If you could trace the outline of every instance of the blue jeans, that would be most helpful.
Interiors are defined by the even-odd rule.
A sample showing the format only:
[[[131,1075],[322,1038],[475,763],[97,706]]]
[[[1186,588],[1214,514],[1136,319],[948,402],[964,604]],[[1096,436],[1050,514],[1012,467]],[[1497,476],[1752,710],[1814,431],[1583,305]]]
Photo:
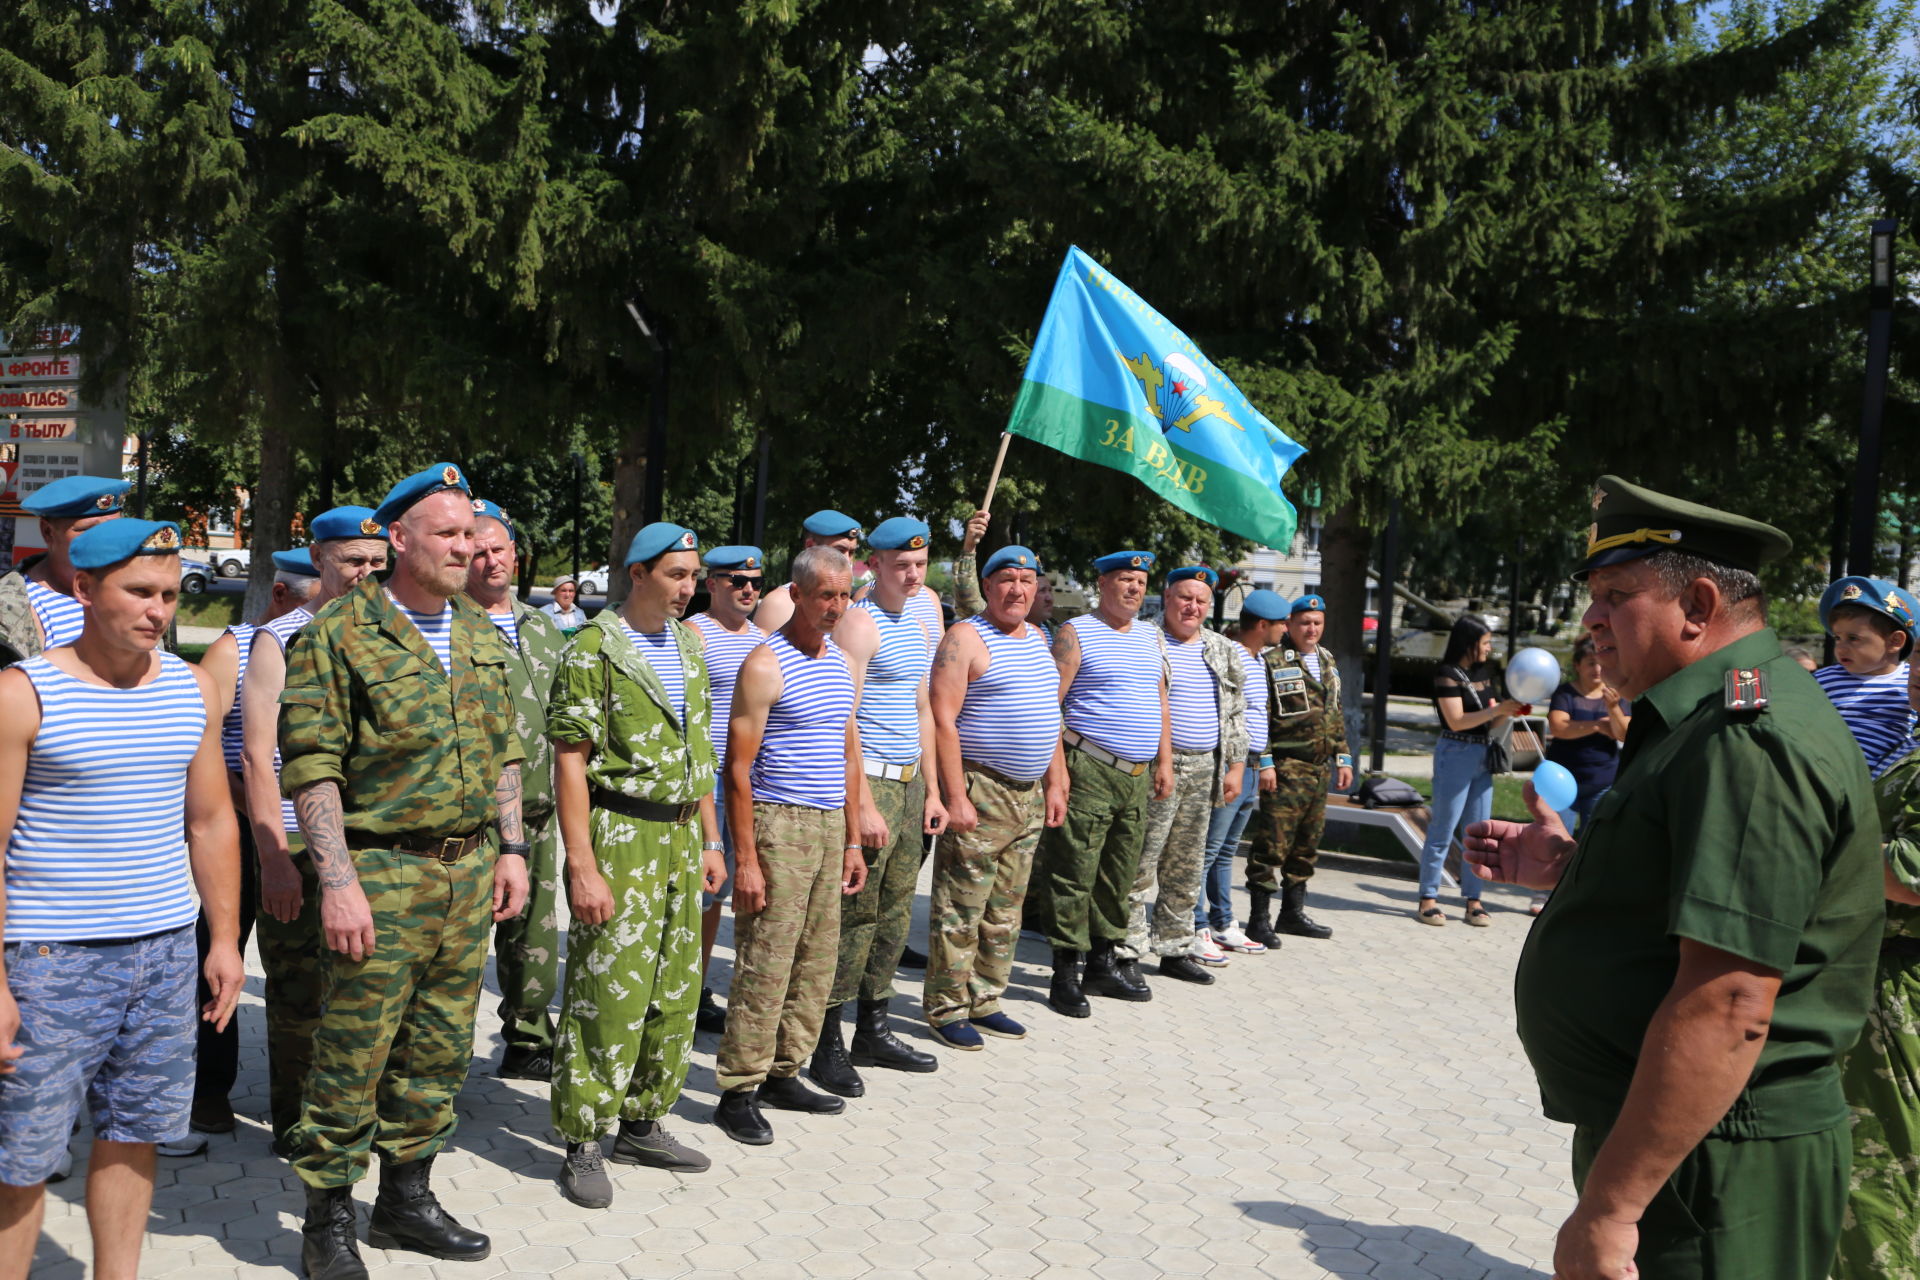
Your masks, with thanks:
[[[1492,776],[1486,761],[1487,744],[1440,738],[1433,753],[1433,781],[1427,841],[1422,849],[1419,871],[1419,893],[1422,898],[1438,898],[1441,885],[1442,869],[1453,838],[1469,824],[1491,818]],[[1469,901],[1482,897],[1482,882],[1462,860],[1460,879],[1462,896]]]
[[[1234,920],[1231,896],[1233,859],[1251,817],[1258,808],[1260,794],[1258,784],[1259,768],[1257,756],[1250,756],[1243,777],[1243,790],[1235,802],[1214,808],[1210,817],[1203,865],[1202,888],[1195,906],[1195,929],[1225,930]]]

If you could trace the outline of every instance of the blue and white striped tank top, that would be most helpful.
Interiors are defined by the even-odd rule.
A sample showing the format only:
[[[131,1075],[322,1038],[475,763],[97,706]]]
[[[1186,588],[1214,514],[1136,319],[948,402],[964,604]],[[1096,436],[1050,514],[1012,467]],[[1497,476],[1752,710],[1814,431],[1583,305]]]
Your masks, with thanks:
[[[1198,632],[1188,640],[1182,643],[1169,634],[1166,638],[1170,672],[1169,701],[1172,746],[1179,751],[1211,751],[1219,745],[1219,721],[1218,696],[1213,676],[1205,661],[1205,642]]]
[[[665,687],[677,721],[684,727],[686,722],[685,676],[677,644],[670,627],[663,627],[659,632],[647,633],[638,631],[623,620],[621,625],[626,636]]]
[[[779,663],[783,688],[779,698],[769,710],[761,747],[750,774],[754,801],[828,809],[842,808],[845,803],[845,727],[854,703],[852,675],[843,654],[829,642],[819,658],[810,659],[793,646],[784,635],[776,632],[765,641]]]
[[[1813,674],[1862,749],[1870,771],[1875,777],[1910,751],[1916,721],[1908,695],[1909,664],[1902,661],[1893,672],[1875,676],[1856,676],[1837,664],[1819,668]]]
[[[279,644],[283,654],[294,636],[314,616],[306,607],[298,607],[288,613],[260,625],[255,631],[252,642],[259,643],[261,636],[267,636]],[[298,834],[299,830],[294,805],[291,799],[283,796],[281,802],[283,830],[290,835]],[[273,758],[273,768],[277,779],[281,770],[282,758],[276,745]]]
[[[198,910],[191,890],[184,822],[187,770],[206,728],[207,709],[188,663],[162,651],[156,678],[133,689],[108,688],[81,681],[41,657],[18,664],[38,693],[42,720],[28,755],[19,810],[6,860],[6,941],[76,941],[144,936],[192,925]]]
[[[1236,644],[1236,660],[1241,663],[1245,696],[1250,755],[1264,754],[1270,745],[1269,700],[1268,695],[1269,687],[1263,658],[1250,653],[1244,645]]]
[[[907,612],[920,619],[927,633],[930,653],[936,651],[946,629],[945,615],[939,597],[931,590],[924,586],[907,599]]]
[[[712,736],[722,771],[725,765],[731,705],[740,670],[751,651],[765,641],[767,633],[749,621],[740,632],[730,631],[709,614],[701,613],[689,621],[700,631],[704,640],[703,655],[708,671],[713,708]]]
[[[44,648],[73,643],[81,635],[84,625],[84,610],[77,600],[28,577],[25,582],[29,604],[39,622],[45,638]]]
[[[227,632],[236,638],[238,657],[234,693],[232,704],[222,722],[221,735],[223,759],[229,771],[238,774],[242,772],[243,734],[244,717],[242,693],[246,673],[250,660],[252,639],[257,628],[253,624],[237,623],[228,627]]]
[[[1066,727],[1117,756],[1137,763],[1151,761],[1160,750],[1160,687],[1164,671],[1158,631],[1148,623],[1136,620],[1127,631],[1115,631],[1094,612],[1071,619],[1066,625],[1076,633],[1082,657],[1064,705]]]
[[[1044,635],[1037,626],[1026,624],[1024,637],[1008,636],[981,615],[966,620],[980,635],[990,656],[987,670],[967,687],[965,699],[955,722],[963,759],[984,765],[1018,781],[1030,781],[1043,777],[1060,739],[1061,721],[1056,697],[1059,675]]]
[[[910,598],[899,613],[888,613],[872,596],[852,606],[871,616],[879,636],[879,645],[867,664],[857,715],[863,756],[901,766],[919,763],[922,752],[917,698],[930,672],[933,653],[926,630],[924,610],[913,608]]]
[[[488,617],[500,632],[509,649],[517,654],[519,650],[519,636],[518,615],[510,609],[505,612],[497,613],[489,611]],[[443,665],[450,671],[450,647],[448,654],[442,658]],[[450,628],[448,634],[450,639]]]
[[[443,603],[441,609],[434,613],[419,613],[401,606],[397,600],[392,600],[396,608],[414,624],[437,658],[445,674],[451,677],[451,633],[453,610],[451,603]],[[389,592],[389,600],[394,599]]]

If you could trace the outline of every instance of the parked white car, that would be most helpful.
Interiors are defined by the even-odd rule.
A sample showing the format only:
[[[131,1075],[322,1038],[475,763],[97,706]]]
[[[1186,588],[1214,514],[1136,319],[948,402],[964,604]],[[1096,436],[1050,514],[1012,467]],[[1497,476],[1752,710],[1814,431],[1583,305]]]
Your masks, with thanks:
[[[577,580],[578,596],[596,596],[603,595],[611,579],[611,567],[604,564],[595,568],[583,569]]]
[[[250,568],[250,550],[245,548],[226,548],[208,551],[207,555],[223,577],[234,578],[246,576]]]

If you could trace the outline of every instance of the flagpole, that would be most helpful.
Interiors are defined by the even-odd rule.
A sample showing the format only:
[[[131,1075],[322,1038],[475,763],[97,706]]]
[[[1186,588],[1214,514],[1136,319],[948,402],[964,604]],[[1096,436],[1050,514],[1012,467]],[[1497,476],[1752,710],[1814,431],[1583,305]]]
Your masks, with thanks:
[[[1009,432],[1002,432],[997,455],[991,473],[985,497],[980,508],[983,512],[990,511],[991,503],[998,484],[1012,436]]]

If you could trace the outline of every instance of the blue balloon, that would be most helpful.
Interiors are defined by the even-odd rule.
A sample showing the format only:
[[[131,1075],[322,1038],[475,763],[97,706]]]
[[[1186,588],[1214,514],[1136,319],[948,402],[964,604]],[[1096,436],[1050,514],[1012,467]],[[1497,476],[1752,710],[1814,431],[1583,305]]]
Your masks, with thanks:
[[[1535,792],[1547,807],[1557,812],[1561,812],[1571,808],[1577,798],[1578,788],[1575,778],[1566,767],[1550,761],[1542,761],[1533,771],[1531,781]]]

